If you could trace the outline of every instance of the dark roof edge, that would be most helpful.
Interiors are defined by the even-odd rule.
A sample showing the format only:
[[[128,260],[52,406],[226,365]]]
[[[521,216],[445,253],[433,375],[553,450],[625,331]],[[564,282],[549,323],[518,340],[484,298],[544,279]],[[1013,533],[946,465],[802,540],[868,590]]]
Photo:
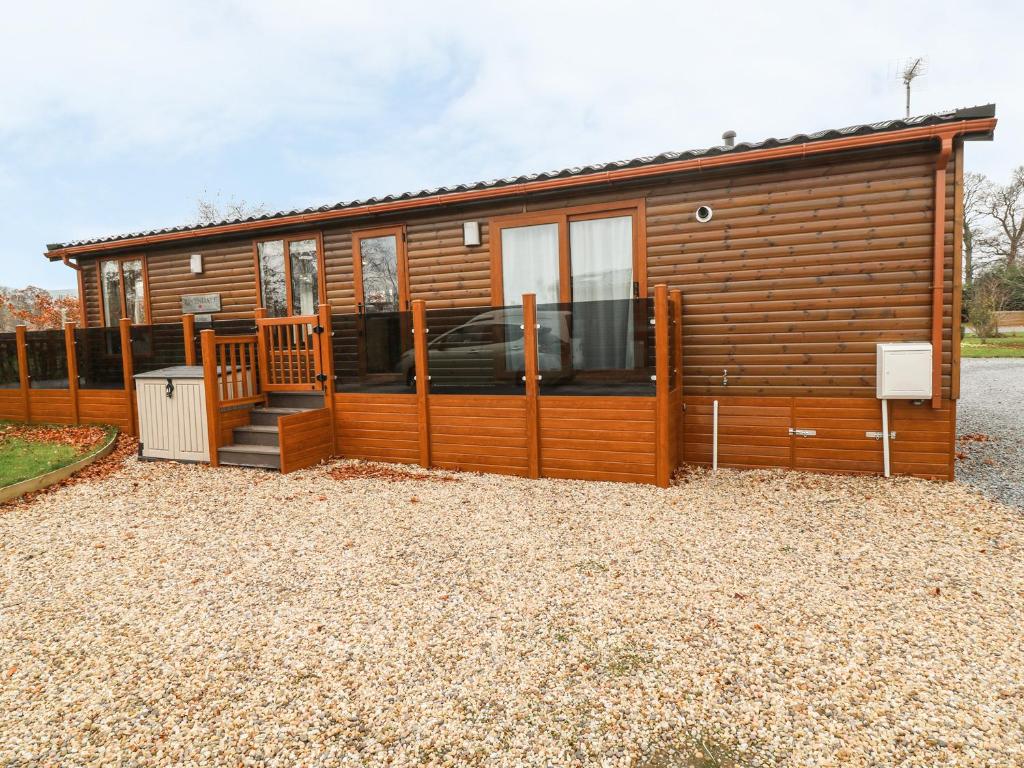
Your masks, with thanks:
[[[589,177],[602,178],[611,172],[640,168],[650,168],[692,160],[753,153],[764,150],[889,133],[897,133],[911,129],[960,123],[965,121],[995,119],[996,104],[988,104],[913,117],[795,135],[781,139],[770,138],[759,142],[742,142],[733,146],[719,146],[675,152],[507,178],[436,188],[302,209],[297,209],[238,219],[228,219],[201,225],[186,225],[47,245],[47,255],[52,261],[63,257],[62,251],[72,248],[82,254],[92,246],[114,247],[117,242],[159,238],[180,239],[190,234],[200,237],[210,230],[266,223],[270,227],[275,220],[315,217],[320,220],[328,219],[334,211],[343,216],[345,211],[356,209],[372,214],[375,207],[385,208],[404,201],[425,201],[425,206],[445,203],[447,197],[476,191],[509,189],[509,194],[521,194],[523,186],[564,179],[586,183]],[[989,128],[971,133],[968,138],[991,139],[993,130]]]

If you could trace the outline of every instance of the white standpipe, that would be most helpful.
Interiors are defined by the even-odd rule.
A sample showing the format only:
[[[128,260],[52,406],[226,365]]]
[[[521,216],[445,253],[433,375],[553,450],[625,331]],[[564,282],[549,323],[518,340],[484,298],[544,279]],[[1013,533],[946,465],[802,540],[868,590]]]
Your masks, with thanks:
[[[713,470],[717,470],[718,462],[718,422],[719,404],[716,399],[713,403]]]
[[[881,401],[882,438],[883,444],[883,455],[884,477],[890,477],[890,434],[888,422],[888,413],[887,400],[883,398]]]

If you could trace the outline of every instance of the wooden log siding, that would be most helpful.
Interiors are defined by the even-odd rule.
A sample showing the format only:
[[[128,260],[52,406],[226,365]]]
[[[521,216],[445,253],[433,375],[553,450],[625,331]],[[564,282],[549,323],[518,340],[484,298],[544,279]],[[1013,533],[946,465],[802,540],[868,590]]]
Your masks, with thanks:
[[[355,311],[355,290],[353,282],[352,243],[351,228],[344,227],[325,230],[323,234],[326,298],[334,313],[347,314]]]
[[[487,306],[491,300],[489,217],[596,202],[645,198],[648,288],[663,282],[684,292],[687,353],[684,372],[686,394],[872,396],[874,384],[874,344],[879,340],[930,340],[935,147],[921,145],[918,149],[835,156],[756,172],[734,169],[621,189],[493,203],[389,220],[406,224],[410,300],[426,299],[432,307]],[[219,243],[150,250],[147,255],[154,323],[180,318],[181,293],[220,291],[226,310],[217,317],[243,316],[255,307],[255,277],[249,237]],[[336,313],[354,312],[352,231],[384,222],[364,220],[323,228],[326,296]],[[946,253],[943,318],[942,396],[951,396],[956,162],[963,150],[955,146],[947,175]],[[480,221],[482,246],[468,247],[462,243],[462,222]],[[84,276],[90,319],[98,314],[94,272]],[[693,210],[703,203],[712,206],[715,218],[705,224],[696,223]],[[204,274],[188,273],[188,253],[204,254]],[[729,369],[729,387],[721,387],[722,369]]]
[[[848,463],[867,471],[878,463],[862,437],[849,436],[857,445],[794,448],[788,434],[764,433],[780,425],[757,421],[776,418],[788,428],[803,411],[793,404],[800,398],[845,399],[855,411],[874,398],[875,346],[878,341],[929,341],[931,334],[936,145],[930,142],[880,150],[850,152],[760,166],[723,169],[593,188],[585,192],[555,192],[422,212],[358,218],[322,226],[325,294],[335,313],[355,312],[352,231],[401,223],[405,226],[410,300],[424,299],[432,308],[486,306],[491,304],[490,217],[578,205],[644,198],[648,292],[661,282],[681,291],[683,302],[683,395],[693,411],[684,418],[683,457],[700,461],[710,447],[695,429],[712,397],[750,409],[751,424],[723,425],[723,464],[809,466],[816,457],[829,465],[821,450],[851,450]],[[235,236],[206,243],[147,249],[153,322],[178,319],[183,292],[222,292],[227,316],[246,315],[256,304],[251,236]],[[336,396],[335,426],[340,454],[417,462],[416,434],[402,431],[417,424],[415,396]],[[956,188],[962,181],[962,145],[955,143],[946,174],[940,407],[919,431],[928,445],[947,444],[946,459],[953,455],[949,430],[950,397],[955,397],[953,343],[958,283]],[[91,323],[98,314],[94,258],[83,260],[86,307]],[[939,476],[937,453],[900,462],[916,474]],[[481,246],[463,246],[462,223],[469,220],[481,222]],[[188,274],[188,253],[204,253],[204,274]],[[693,211],[702,203],[713,207],[715,217],[705,225],[696,222]],[[894,446],[894,465],[908,443]],[[506,469],[521,470],[518,456]],[[448,413],[431,408],[443,421]],[[728,419],[744,416],[733,408]]]
[[[82,260],[81,265],[81,272],[86,322],[86,327],[95,327],[100,325],[100,302],[97,269],[98,271],[98,260]]]
[[[669,189],[647,196],[649,282],[665,282],[682,290],[686,307],[684,381],[686,394],[874,396],[875,342],[883,340],[930,340],[934,151],[780,172],[699,182],[684,192]],[[953,185],[947,182],[948,211],[942,394],[949,398],[951,364]],[[699,224],[691,214],[698,204],[710,204],[715,213],[711,223]],[[722,387],[722,371],[729,370],[729,387]]]
[[[222,310],[214,315],[217,320],[251,317],[256,305],[256,278],[251,238],[242,241],[172,249],[150,250],[147,257],[152,323],[178,322],[182,316],[181,297],[186,294],[201,293],[220,293]],[[190,270],[190,254],[199,253],[203,258],[203,273],[194,275]]]

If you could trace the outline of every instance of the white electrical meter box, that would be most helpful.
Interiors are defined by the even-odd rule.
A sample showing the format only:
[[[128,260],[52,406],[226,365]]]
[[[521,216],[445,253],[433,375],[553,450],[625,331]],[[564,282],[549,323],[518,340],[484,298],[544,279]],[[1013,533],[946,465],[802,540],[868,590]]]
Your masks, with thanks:
[[[881,399],[930,399],[932,395],[932,345],[928,343],[906,342],[908,343],[877,343],[876,396]]]

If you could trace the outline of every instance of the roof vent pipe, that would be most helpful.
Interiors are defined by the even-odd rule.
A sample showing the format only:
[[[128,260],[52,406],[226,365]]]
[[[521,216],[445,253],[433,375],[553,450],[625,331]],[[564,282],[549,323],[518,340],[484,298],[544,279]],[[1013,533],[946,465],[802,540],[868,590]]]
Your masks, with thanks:
[[[722,139],[725,147],[734,147],[735,144],[736,132],[732,130],[728,130],[722,134]]]

